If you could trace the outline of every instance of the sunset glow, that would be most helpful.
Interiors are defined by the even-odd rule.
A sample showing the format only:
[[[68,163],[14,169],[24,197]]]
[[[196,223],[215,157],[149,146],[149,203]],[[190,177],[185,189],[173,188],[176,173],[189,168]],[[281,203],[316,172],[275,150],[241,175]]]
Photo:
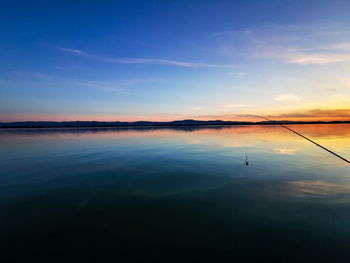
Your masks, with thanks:
[[[22,9],[10,1],[2,5],[0,17],[3,41],[0,42],[0,118],[0,122],[25,121],[168,121],[180,119],[261,121],[250,116],[260,114],[275,120],[313,121],[350,120],[350,21],[348,13],[350,6],[349,1],[308,1],[302,4],[289,1],[205,1],[201,5],[196,1],[186,1],[186,5],[179,2],[117,1],[113,3],[49,1],[35,4],[23,0]]]

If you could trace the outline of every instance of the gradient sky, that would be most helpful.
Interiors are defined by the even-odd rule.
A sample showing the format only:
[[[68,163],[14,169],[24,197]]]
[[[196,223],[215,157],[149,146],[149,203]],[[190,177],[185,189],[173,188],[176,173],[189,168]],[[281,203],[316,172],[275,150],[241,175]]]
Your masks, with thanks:
[[[53,120],[167,120],[191,118],[197,119],[252,120],[246,114],[260,114],[278,119],[321,119],[350,119],[350,2],[331,0],[298,1],[294,0],[190,1],[13,1],[0,2],[0,121]]]

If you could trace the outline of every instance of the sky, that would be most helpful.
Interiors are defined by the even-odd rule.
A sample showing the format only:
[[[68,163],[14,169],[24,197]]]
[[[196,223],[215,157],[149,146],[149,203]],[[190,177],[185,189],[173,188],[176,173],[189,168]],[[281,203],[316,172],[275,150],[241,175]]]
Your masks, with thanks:
[[[251,116],[258,114],[277,120],[350,120],[350,2],[333,0],[304,0],[236,0],[132,1],[31,1],[1,0],[0,7],[0,122],[21,121],[136,121],[140,120],[161,121],[188,119],[257,120]]]

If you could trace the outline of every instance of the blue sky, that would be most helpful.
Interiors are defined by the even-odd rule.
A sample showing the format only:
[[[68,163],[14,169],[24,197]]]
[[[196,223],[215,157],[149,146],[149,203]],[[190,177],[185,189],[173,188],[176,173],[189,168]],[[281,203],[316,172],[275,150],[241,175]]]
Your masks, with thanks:
[[[190,118],[203,119],[245,119],[247,114],[264,114],[271,117],[288,119],[299,118],[350,118],[350,1],[275,1],[1,1],[0,17],[0,121],[47,120],[166,120]]]

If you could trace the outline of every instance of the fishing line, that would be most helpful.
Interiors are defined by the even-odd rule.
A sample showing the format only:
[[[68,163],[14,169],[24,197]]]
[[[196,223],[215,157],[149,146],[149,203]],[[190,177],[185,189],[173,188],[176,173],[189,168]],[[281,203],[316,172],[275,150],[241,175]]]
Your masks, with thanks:
[[[336,153],[319,144],[312,140],[300,133],[280,123],[277,123],[277,124],[290,131],[296,134],[312,143],[326,151],[332,154],[342,160],[350,164],[350,161]],[[255,115],[250,115],[252,116],[262,118],[269,121],[274,122],[276,121],[274,121],[269,119],[263,116]]]

